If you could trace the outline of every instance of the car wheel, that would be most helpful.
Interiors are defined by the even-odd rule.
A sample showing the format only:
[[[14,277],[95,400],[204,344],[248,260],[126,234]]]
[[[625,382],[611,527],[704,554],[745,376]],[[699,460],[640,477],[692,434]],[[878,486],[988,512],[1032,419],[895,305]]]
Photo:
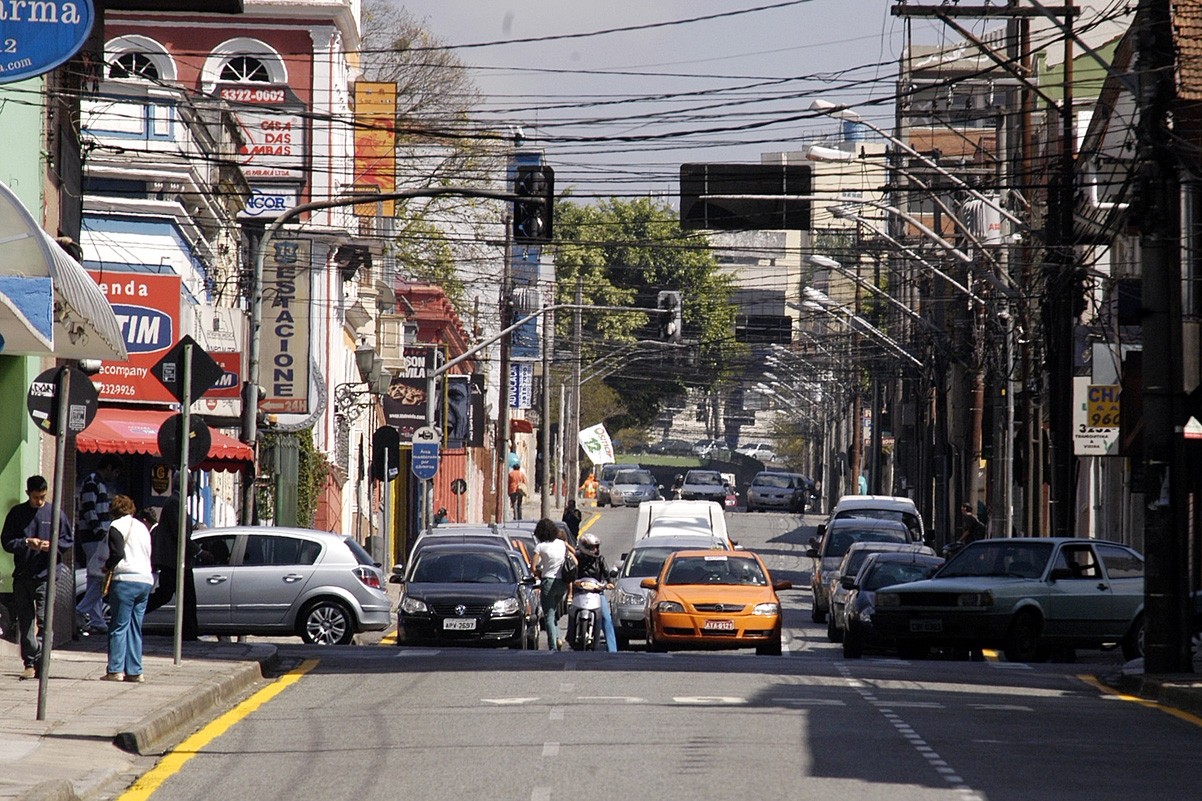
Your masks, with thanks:
[[[859,659],[862,655],[862,649],[852,629],[848,629],[844,634],[842,645],[843,658],[847,659]]]
[[[819,609],[816,604],[812,604],[811,613],[811,620],[815,623],[823,623],[826,618],[826,613],[822,610]]]
[[[1122,642],[1122,652],[1126,660],[1130,661],[1144,656],[1146,637],[1145,616],[1141,613],[1137,618],[1127,635]]]
[[[781,655],[783,650],[781,634],[777,633],[774,638],[767,643],[757,646],[756,651],[757,655]]]
[[[626,651],[630,650],[630,637],[619,630],[615,632],[616,640],[616,646],[619,651]]]
[[[833,643],[841,643],[843,640],[843,630],[836,625],[834,611],[828,615],[827,626],[827,636],[829,641]]]
[[[1032,612],[1020,612],[1013,621],[1003,647],[1003,652],[1008,662],[1032,662],[1039,661],[1040,650],[1039,636],[1040,622],[1038,616]]]
[[[657,653],[662,653],[666,651],[666,647],[655,639],[653,625],[649,623],[647,631],[646,646],[648,652]]]
[[[331,645],[349,645],[354,639],[354,620],[350,612],[342,602],[331,599],[319,599],[304,608],[299,618],[298,631],[303,641],[308,644]]]

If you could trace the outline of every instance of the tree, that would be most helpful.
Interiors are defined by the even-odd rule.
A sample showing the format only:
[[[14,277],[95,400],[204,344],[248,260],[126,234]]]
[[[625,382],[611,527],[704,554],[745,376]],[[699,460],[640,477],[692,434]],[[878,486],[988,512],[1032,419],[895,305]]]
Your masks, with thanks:
[[[606,416],[607,427],[646,426],[655,420],[664,401],[691,386],[710,387],[718,384],[737,347],[733,341],[734,313],[729,301],[732,290],[731,278],[719,273],[706,237],[681,230],[677,212],[662,201],[642,197],[634,200],[608,199],[589,206],[562,199],[556,203],[556,255],[557,303],[573,303],[578,275],[582,279],[584,304],[637,306],[654,309],[659,290],[680,290],[683,300],[684,339],[695,344],[680,348],[631,346],[637,341],[657,339],[656,319],[642,312],[584,312],[582,361],[586,366],[612,356],[614,372],[604,379],[622,401],[624,411]],[[572,314],[557,317],[557,335],[562,343],[571,339]],[[616,353],[625,346],[629,355]]]

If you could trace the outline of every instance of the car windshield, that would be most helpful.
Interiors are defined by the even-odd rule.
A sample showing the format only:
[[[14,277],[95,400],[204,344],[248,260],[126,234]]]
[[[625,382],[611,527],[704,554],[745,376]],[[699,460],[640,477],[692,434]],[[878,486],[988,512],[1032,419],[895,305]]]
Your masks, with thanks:
[[[698,584],[741,585],[763,586],[767,584],[767,579],[757,561],[751,558],[717,554],[713,555],[680,557],[674,560],[666,578],[666,585],[694,585]]]
[[[633,471],[629,470],[618,473],[614,481],[615,484],[625,484],[644,485],[653,483],[650,473],[646,471]]]
[[[409,581],[416,583],[516,583],[513,568],[505,554],[501,553],[476,553],[460,552],[440,553],[427,551],[419,556]]]
[[[834,529],[827,533],[828,540],[823,554],[823,558],[841,557],[845,555],[852,545],[857,542],[877,542],[904,543],[908,542],[907,532],[893,529],[858,529],[849,527]]]
[[[917,538],[920,528],[920,520],[915,514],[896,510],[878,509],[855,509],[842,511],[837,514],[836,519],[873,519],[886,520],[904,523]]]
[[[979,541],[966,546],[940,570],[937,577],[1004,576],[1022,578],[1039,578],[1043,573],[1052,553],[1052,543],[998,541]]]
[[[886,562],[877,564],[865,578],[863,584],[863,590],[874,591],[887,586],[915,582],[929,577],[936,569],[938,565],[929,565],[905,563]]]
[[[772,474],[770,475],[762,474],[755,477],[753,481],[753,486],[769,487],[774,488],[791,488],[792,482],[789,476],[781,474]]]
[[[700,485],[711,485],[716,486],[722,483],[720,474],[716,473],[689,473],[685,481],[686,484]]]
[[[667,559],[672,553],[680,549],[668,547],[648,547],[634,549],[629,555],[623,567],[622,577],[650,577],[658,575]]]

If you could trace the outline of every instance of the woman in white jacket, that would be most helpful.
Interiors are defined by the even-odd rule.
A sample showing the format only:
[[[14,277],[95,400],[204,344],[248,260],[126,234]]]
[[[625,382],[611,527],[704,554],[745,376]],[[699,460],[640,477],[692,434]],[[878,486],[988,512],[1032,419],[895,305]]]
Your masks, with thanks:
[[[133,516],[137,507],[128,496],[118,495],[110,503],[111,522],[108,536],[109,556],[104,568],[113,574],[108,596],[111,612],[108,667],[104,680],[142,682],[142,622],[154,581],[151,557],[151,535],[145,524]]]

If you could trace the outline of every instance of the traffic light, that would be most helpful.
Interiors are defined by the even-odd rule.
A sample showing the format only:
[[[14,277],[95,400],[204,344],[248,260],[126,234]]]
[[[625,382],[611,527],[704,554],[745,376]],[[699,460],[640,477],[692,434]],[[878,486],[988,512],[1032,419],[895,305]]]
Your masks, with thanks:
[[[658,323],[660,338],[665,341],[675,343],[681,341],[682,321],[682,304],[680,291],[659,291],[657,298]]]
[[[519,244],[537,244],[550,241],[552,237],[554,194],[554,171],[549,167],[541,166],[519,165],[515,172],[514,194],[519,197],[514,201],[513,216],[513,240]]]

